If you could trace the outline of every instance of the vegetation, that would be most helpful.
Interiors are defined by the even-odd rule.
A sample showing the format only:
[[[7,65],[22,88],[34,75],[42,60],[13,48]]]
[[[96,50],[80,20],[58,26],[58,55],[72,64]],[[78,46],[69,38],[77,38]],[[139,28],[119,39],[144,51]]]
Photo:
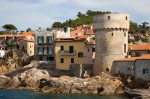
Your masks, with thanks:
[[[66,22],[60,23],[62,22],[54,22],[52,26],[53,28],[57,28],[58,26],[58,28],[67,27],[71,27],[75,28],[80,25],[84,25],[82,24],[86,25],[90,25],[93,24],[93,16],[99,14],[103,14],[112,13],[108,11],[107,12],[97,11],[93,11],[89,10],[84,14],[80,12],[78,12],[77,17],[79,17],[74,20],[70,19],[65,21]]]
[[[17,30],[16,26],[15,26],[12,24],[6,24],[3,26],[1,27],[7,30],[7,31],[16,30]]]
[[[17,47],[17,44],[7,44],[6,47],[15,48]]]
[[[135,43],[135,39],[129,39],[128,37],[128,43],[136,44]]]
[[[29,28],[25,31],[27,32],[31,32],[31,28]]]
[[[0,31],[0,35],[8,34],[12,34],[11,33],[10,31]]]
[[[145,43],[149,42],[148,41],[148,39],[146,38],[141,38],[141,41]]]

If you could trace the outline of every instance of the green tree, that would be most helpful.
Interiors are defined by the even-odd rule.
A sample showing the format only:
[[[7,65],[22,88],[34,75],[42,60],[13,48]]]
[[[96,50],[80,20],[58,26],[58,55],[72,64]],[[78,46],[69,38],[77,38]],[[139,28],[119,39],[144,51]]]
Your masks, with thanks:
[[[63,24],[60,22],[55,22],[52,24],[52,28],[59,28],[63,27]]]
[[[47,31],[51,31],[51,30],[48,26]]]
[[[130,22],[130,31],[128,32],[132,33],[139,32],[140,29],[139,28],[138,24],[131,21]]]
[[[6,24],[3,26],[1,27],[7,30],[7,31],[16,30],[17,30],[16,26],[15,26],[12,24]]]
[[[25,31],[27,32],[31,32],[31,28],[29,28]]]
[[[13,43],[11,44],[7,44],[6,47],[12,48],[16,48],[17,46],[18,45]]]
[[[80,12],[79,11],[77,17],[81,18],[85,17],[85,14],[83,14]]]
[[[9,31],[0,31],[0,35],[7,34],[11,34],[11,32]]]

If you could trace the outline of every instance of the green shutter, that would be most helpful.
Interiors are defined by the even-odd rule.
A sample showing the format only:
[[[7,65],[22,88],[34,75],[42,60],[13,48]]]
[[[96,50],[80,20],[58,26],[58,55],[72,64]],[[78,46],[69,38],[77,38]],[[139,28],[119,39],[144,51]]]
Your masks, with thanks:
[[[39,43],[39,37],[40,39],[39,35],[38,38],[37,42]]]
[[[38,55],[39,53],[39,46],[38,48]]]
[[[43,55],[44,53],[44,47],[42,47]]]
[[[52,36],[50,36],[50,44],[52,41]]]
[[[42,36],[42,43],[44,43],[44,36]]]
[[[49,43],[49,35],[47,38],[47,43]]]
[[[47,47],[47,54],[49,54],[49,47]]]
[[[53,54],[53,47],[51,47],[52,51]]]

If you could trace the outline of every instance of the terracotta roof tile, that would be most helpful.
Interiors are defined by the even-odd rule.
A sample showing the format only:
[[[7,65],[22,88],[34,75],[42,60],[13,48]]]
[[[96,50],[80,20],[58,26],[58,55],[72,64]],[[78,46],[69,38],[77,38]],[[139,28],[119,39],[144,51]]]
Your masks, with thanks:
[[[150,59],[150,54],[145,54],[139,57],[136,57],[126,58],[118,60],[116,61],[135,61],[137,59]]]
[[[132,50],[150,50],[150,44],[145,44],[141,45],[132,45],[131,51]]]

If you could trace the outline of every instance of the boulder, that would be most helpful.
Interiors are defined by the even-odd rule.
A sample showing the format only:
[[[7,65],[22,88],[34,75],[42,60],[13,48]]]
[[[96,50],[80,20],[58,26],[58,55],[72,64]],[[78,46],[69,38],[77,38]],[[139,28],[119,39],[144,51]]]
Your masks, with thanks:
[[[146,81],[140,78],[139,78],[135,80],[135,86],[133,87],[138,88],[146,88]]]
[[[3,88],[5,85],[10,79],[10,78],[4,75],[0,75],[0,88]]]

